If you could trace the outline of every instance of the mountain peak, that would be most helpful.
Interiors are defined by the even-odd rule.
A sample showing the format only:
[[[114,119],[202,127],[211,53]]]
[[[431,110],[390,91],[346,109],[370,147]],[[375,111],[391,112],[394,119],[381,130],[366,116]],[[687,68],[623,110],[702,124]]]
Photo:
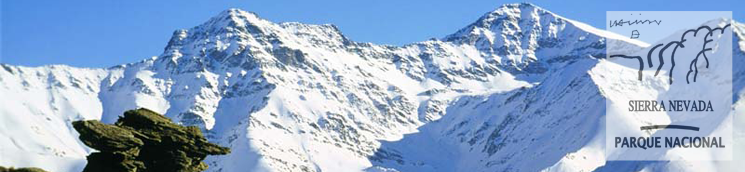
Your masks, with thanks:
[[[520,17],[517,15],[519,15],[523,12],[536,12],[540,14],[548,13],[555,17],[556,17],[556,15],[547,10],[544,9],[536,5],[529,3],[515,3],[511,4],[506,4],[501,6],[497,8],[493,11],[487,13],[481,18],[508,17]]]
[[[527,21],[533,23],[541,19],[544,15],[548,15],[549,20],[559,18],[558,16],[542,8],[530,3],[516,3],[512,4],[506,4],[499,7],[494,10],[483,15],[478,20],[466,27],[460,30],[455,34],[447,36],[445,40],[453,40],[455,37],[464,36],[463,34],[467,34],[475,29],[481,28],[491,30],[502,30],[497,27],[509,27],[511,23]]]
[[[525,2],[521,2],[523,3],[518,3],[504,4],[497,8],[499,11],[499,9],[508,8],[541,8],[536,5],[531,3]]]
[[[244,11],[237,8],[230,8],[221,12],[200,25],[189,29],[181,29],[174,31],[174,32],[168,44],[165,48],[164,54],[169,55],[173,55],[174,53],[178,56],[185,52],[178,52],[179,49],[183,48],[185,44],[197,44],[203,46],[207,44],[213,44],[216,42],[230,42],[237,39],[244,39],[252,35],[267,35],[275,24],[261,18],[253,12]]]
[[[238,8],[229,8],[225,10],[220,13],[221,14],[227,14],[234,15],[240,13],[246,13],[246,11],[244,11]]]
[[[230,8],[221,12],[216,16],[207,21],[204,25],[208,25],[208,26],[220,28],[227,27],[245,27],[249,25],[265,24],[272,23],[261,18],[256,14],[252,12],[245,11],[235,8]]]
[[[540,8],[532,4],[528,3],[515,3],[513,4],[506,4],[499,7],[492,11],[488,12],[483,15],[473,23],[460,30],[454,34],[448,35],[444,40],[452,41],[461,37],[470,37],[467,35],[473,34],[473,32],[480,32],[476,30],[482,29],[491,30],[502,30],[494,27],[499,27],[500,25],[505,26],[510,22],[518,22],[528,20],[524,17],[531,18],[535,18],[535,15],[530,15],[526,16],[522,14],[535,12],[539,13],[547,13],[547,11]]]
[[[503,5],[490,12],[486,13],[473,23],[444,38],[445,41],[457,44],[463,44],[475,46],[479,50],[488,58],[493,59],[503,67],[512,71],[527,71],[540,72],[546,70],[530,70],[535,68],[540,69],[543,67],[531,67],[534,61],[546,60],[556,55],[551,53],[541,54],[541,49],[563,49],[577,56],[584,54],[600,55],[596,48],[602,45],[602,41],[598,42],[601,38],[596,34],[577,26],[576,23],[530,3],[516,3]],[[593,53],[584,52],[588,50]]]
[[[229,18],[233,19],[240,18],[249,18],[247,17],[255,18],[259,18],[257,14],[253,12],[247,11],[242,10],[237,8],[230,8],[225,10],[224,10],[217,15],[216,17],[219,18]]]

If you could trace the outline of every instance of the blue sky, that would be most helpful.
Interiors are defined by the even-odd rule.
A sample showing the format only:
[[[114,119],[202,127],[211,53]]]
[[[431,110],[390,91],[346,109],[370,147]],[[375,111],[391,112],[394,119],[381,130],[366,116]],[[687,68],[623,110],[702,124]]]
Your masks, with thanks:
[[[739,21],[745,21],[742,10],[738,11],[734,7],[745,7],[745,3],[736,0],[714,1],[696,1],[616,0],[609,1],[589,0],[569,1],[565,0],[511,1],[491,1],[483,0],[463,1],[441,0],[378,0],[360,1],[338,0],[295,1],[283,0],[81,0],[1,0],[0,5],[0,63],[28,66],[37,66],[51,64],[64,64],[80,67],[104,67],[133,62],[161,54],[173,31],[182,28],[190,28],[204,22],[221,11],[233,7],[255,12],[261,17],[275,22],[292,21],[317,24],[331,23],[337,25],[346,36],[356,41],[383,44],[401,45],[433,38],[440,38],[469,24],[485,13],[493,10],[502,4],[520,2],[531,2],[557,14],[601,28],[605,28],[605,11],[733,11],[733,17]]]

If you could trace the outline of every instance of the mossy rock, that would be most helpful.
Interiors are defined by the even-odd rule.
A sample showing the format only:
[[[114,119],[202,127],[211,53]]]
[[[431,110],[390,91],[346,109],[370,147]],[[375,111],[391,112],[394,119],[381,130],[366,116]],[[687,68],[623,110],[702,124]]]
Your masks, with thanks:
[[[11,167],[5,168],[7,167],[0,166],[0,172],[48,172],[40,168],[33,167],[15,168]]]
[[[142,146],[143,145],[143,141],[135,137],[135,134],[130,130],[113,125],[107,125],[95,120],[90,120],[88,121],[77,121],[73,122],[73,126],[80,134],[80,139],[87,145],[92,148],[102,151],[123,151]]]
[[[111,171],[134,172],[159,171],[181,171],[185,172],[206,170],[208,166],[201,161],[208,155],[222,155],[230,153],[230,149],[208,142],[199,128],[191,126],[187,127],[172,123],[170,119],[155,112],[143,108],[128,111],[113,125],[107,125],[94,120],[73,122],[73,126],[81,134],[80,139],[87,145],[100,151],[88,156],[88,164],[83,171]]]

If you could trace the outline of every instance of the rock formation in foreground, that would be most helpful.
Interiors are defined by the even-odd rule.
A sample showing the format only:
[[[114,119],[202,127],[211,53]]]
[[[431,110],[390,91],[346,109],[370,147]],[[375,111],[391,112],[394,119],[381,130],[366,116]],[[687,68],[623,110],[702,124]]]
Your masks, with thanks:
[[[0,172],[47,172],[44,170],[39,168],[33,167],[16,168],[12,167],[7,167],[0,166]]]
[[[202,134],[199,128],[191,126],[185,127],[174,123],[168,118],[147,109],[127,110],[113,126],[94,120],[72,122],[73,126],[80,134],[80,138],[86,145],[99,151],[87,156],[88,163],[83,172],[103,171],[120,172],[177,171],[181,172],[202,171],[209,167],[201,161],[208,155],[222,155],[230,153],[229,148],[222,147],[208,142]]]

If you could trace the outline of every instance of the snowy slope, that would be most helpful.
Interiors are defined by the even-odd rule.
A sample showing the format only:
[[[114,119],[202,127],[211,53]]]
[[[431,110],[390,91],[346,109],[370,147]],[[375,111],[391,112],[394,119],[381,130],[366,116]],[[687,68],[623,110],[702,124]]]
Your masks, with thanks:
[[[385,142],[372,158],[378,161],[376,169],[408,171],[593,171],[705,171],[715,169],[721,171],[736,171],[736,162],[661,162],[605,161],[605,102],[607,96],[623,96],[619,85],[608,84],[607,79],[619,80],[618,76],[634,76],[636,69],[617,65],[609,60],[586,58],[572,60],[549,74],[547,78],[534,86],[508,92],[483,95],[459,97],[447,110],[447,115],[437,122],[426,124],[419,128],[420,132],[404,136],[404,139],[392,142]],[[740,46],[736,45],[732,49],[734,65],[736,114],[742,114],[743,78],[745,70],[737,67],[745,64],[745,56]],[[743,24],[735,23],[735,34],[734,43],[745,44],[742,40]],[[743,130],[736,128],[735,135],[742,139]],[[709,24],[722,26],[730,21]],[[620,71],[631,72],[633,75],[619,74]],[[666,83],[668,79],[660,78],[658,83]],[[652,76],[644,80],[655,80]],[[736,126],[743,121],[736,121]],[[730,40],[720,40],[724,43]]]
[[[0,124],[0,165],[5,166],[13,165],[18,166],[37,166],[52,170],[67,171],[81,171],[87,154],[90,150],[83,145],[77,138],[78,134],[72,127],[71,122],[84,119],[100,119],[103,110],[98,96],[101,80],[109,72],[103,69],[86,69],[63,66],[50,66],[33,68],[12,66],[1,64],[0,79]]]
[[[49,66],[32,68],[6,65],[0,71],[0,95],[5,98],[0,106],[0,147],[0,166],[37,166],[53,171],[79,171],[85,164],[85,155],[91,151],[77,140],[77,134],[69,126],[71,120],[96,119],[111,123],[125,110],[143,107],[162,113],[179,123],[201,127],[212,141],[232,149],[231,155],[208,157],[209,171],[481,171],[534,171],[547,169],[561,171],[592,170],[605,164],[597,135],[604,120],[604,99],[594,77],[602,74],[590,72],[605,56],[605,39],[615,39],[633,49],[640,49],[647,44],[629,40],[562,17],[530,4],[508,4],[486,14],[474,23],[442,39],[415,43],[399,47],[357,42],[347,39],[334,25],[313,25],[290,22],[274,23],[263,19],[252,13],[234,9],[224,11],[203,24],[190,29],[175,31],[161,55],[138,62],[104,69],[84,69],[61,66]],[[734,54],[742,60],[742,49]],[[741,89],[744,82],[737,81],[736,87]],[[565,141],[565,145],[547,145]],[[741,38],[743,26],[738,25]],[[564,106],[579,101],[575,106]]]

